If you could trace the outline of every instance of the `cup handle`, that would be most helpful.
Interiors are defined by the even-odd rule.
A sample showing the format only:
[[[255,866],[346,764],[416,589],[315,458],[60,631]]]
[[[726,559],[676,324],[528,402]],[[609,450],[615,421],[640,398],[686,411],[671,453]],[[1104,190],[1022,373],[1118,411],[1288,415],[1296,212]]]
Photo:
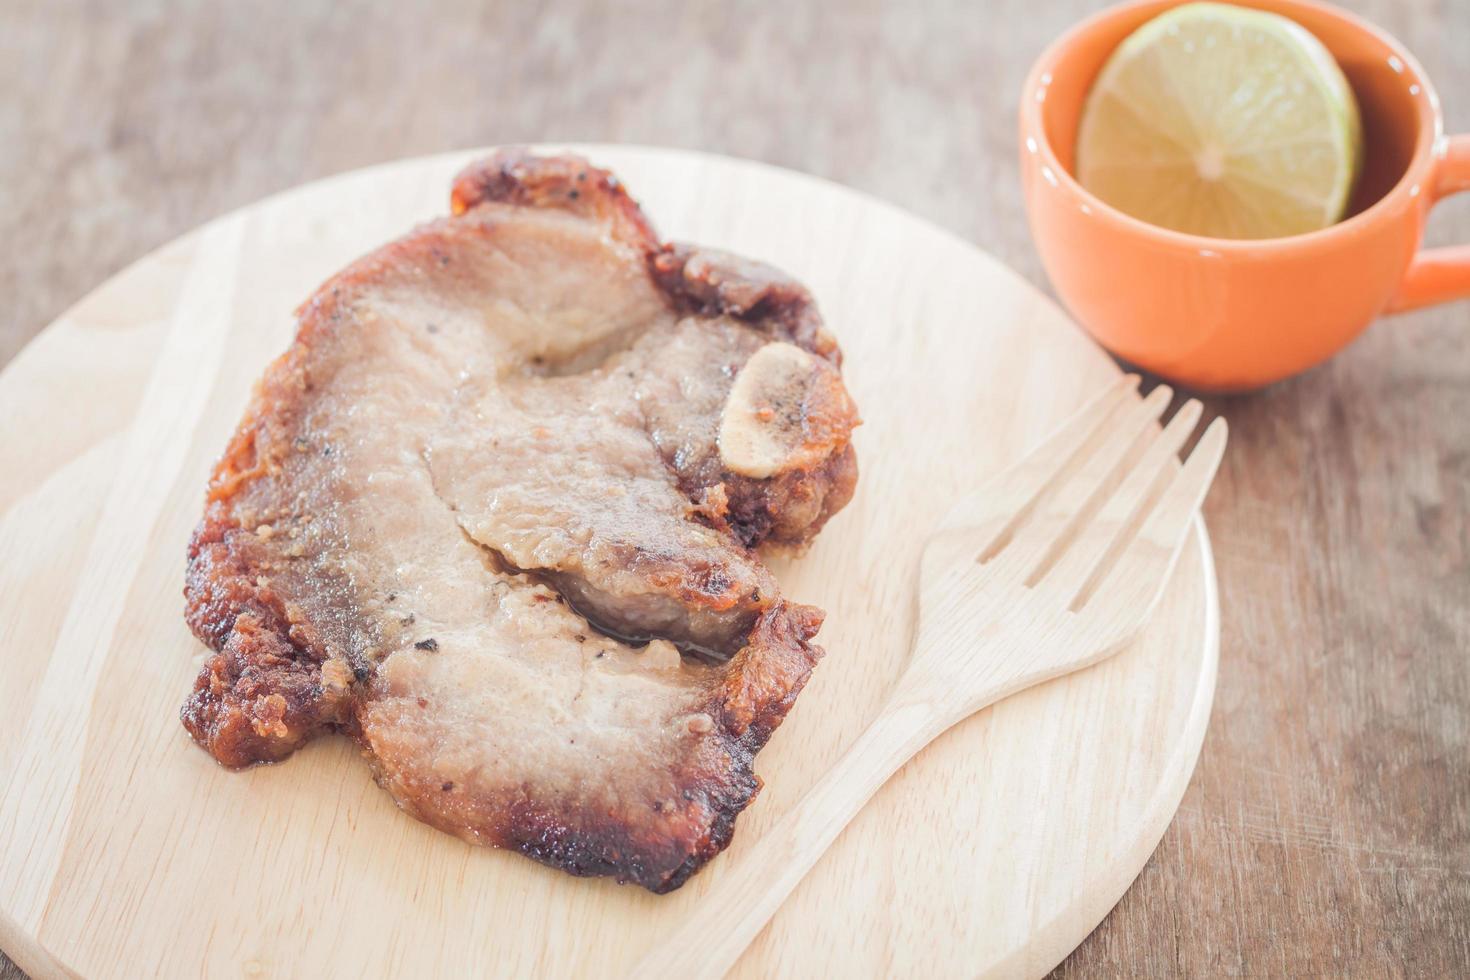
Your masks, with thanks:
[[[1459,245],[1419,251],[1410,264],[1398,291],[1386,312],[1396,313],[1470,296],[1470,245]],[[1432,186],[1428,189],[1431,204],[1454,193],[1470,190],[1470,134],[1448,137],[1433,173]]]

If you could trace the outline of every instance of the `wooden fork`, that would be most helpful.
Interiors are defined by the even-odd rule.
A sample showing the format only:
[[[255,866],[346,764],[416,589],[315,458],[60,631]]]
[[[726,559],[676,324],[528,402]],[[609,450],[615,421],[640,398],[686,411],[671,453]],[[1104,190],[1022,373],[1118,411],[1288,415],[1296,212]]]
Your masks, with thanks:
[[[1163,385],[1141,400],[1136,394],[1137,378],[1129,375],[1066,423],[1039,448],[956,504],[930,536],[921,558],[918,625],[910,663],[874,721],[812,789],[731,866],[715,868],[713,884],[684,923],[639,964],[634,975],[716,977],[724,974],[852,818],[893,773],[939,734],[982,708],[1034,684],[1096,663],[1117,651],[1140,631],[1160,598],[1223,453],[1227,433],[1223,418],[1210,425],[1182,468],[1175,455],[1199,422],[1201,406],[1191,399],[1160,432],[1156,422],[1173,396]]]

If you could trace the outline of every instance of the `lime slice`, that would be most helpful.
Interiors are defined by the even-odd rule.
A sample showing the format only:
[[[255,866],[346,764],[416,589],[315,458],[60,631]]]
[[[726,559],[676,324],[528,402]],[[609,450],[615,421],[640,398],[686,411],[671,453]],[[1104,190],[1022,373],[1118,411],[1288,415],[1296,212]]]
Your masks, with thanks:
[[[1123,212],[1161,227],[1205,236],[1244,239],[1279,237],[1317,230],[1342,219],[1347,208],[1361,159],[1361,123],[1352,91],[1332,56],[1312,34],[1285,17],[1217,3],[1190,3],[1151,20],[1126,39],[1110,57],[1088,95],[1078,134],[1076,175],[1085,188]]]

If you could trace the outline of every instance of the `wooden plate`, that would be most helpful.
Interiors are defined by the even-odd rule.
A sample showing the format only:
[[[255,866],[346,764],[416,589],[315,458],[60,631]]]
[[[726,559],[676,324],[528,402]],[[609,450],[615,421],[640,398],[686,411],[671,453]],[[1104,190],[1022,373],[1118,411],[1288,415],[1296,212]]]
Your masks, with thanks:
[[[265,363],[290,342],[293,307],[345,262],[446,209],[449,180],[468,154],[405,161],[312,184],[223,217],[149,256],[99,288],[39,336],[0,376],[0,946],[33,974],[331,976],[463,974],[618,975],[661,938],[861,728],[905,659],[920,535],[968,485],[1016,458],[1117,370],[1045,297],[976,248],[892,207],[830,183],[747,162],[681,152],[597,145],[582,150],[621,175],[665,235],[728,248],[785,267],[812,288],[845,349],[847,378],[867,421],[857,436],[862,475],[857,496],[803,560],[777,568],[788,595],[826,607],[825,662],[757,765],[768,786],[741,820],[731,849],[673,896],[564,876],[516,855],[468,846],[400,814],[345,739],[322,739],[283,765],[227,773],[190,742],[176,716],[202,655],[181,619],[184,545],[201,509],[205,480]],[[1099,923],[1144,864],[1177,807],[1199,751],[1211,704],[1218,653],[1217,595],[1202,524],[1146,636],[1111,662],[1013,697],[949,732],[890,782],[825,857],[738,965],[738,976],[1042,974]]]

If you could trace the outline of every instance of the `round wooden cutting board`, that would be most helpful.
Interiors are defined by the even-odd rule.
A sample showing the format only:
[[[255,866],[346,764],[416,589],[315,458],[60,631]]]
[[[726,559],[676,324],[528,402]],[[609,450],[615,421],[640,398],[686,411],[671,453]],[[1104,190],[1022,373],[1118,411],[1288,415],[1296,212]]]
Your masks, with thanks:
[[[253,380],[293,336],[292,308],[346,261],[447,210],[448,182],[470,153],[407,161],[315,183],[221,218],[149,256],[96,290],[39,336],[0,377],[0,947],[36,976],[239,976],[620,975],[662,938],[863,727],[907,656],[920,539],[955,497],[1023,452],[1117,373],[1115,366],[1042,295],[976,248],[892,207],[830,183],[748,162],[670,151],[596,145],[581,150],[619,173],[665,236],[719,246],[784,267],[811,287],[846,352],[845,375],[866,420],[856,438],[862,474],[857,495],[804,559],[776,566],[786,595],[826,608],[825,661],[756,766],[767,787],[740,820],[733,845],[681,890],[663,898],[606,881],[574,879],[509,853],[471,847],[400,814],[345,739],[321,739],[284,764],[228,773],[191,742],[176,718],[203,654],[181,617],[185,542],[201,511],[207,471],[238,420]],[[1195,762],[1209,715],[1217,663],[1217,597],[1207,540],[1201,524],[1146,635],[1111,661],[1010,698],[952,730],[901,771],[843,834],[736,967],[737,976],[1036,976],[1058,962],[1099,922],[1139,872],[1175,811]]]

